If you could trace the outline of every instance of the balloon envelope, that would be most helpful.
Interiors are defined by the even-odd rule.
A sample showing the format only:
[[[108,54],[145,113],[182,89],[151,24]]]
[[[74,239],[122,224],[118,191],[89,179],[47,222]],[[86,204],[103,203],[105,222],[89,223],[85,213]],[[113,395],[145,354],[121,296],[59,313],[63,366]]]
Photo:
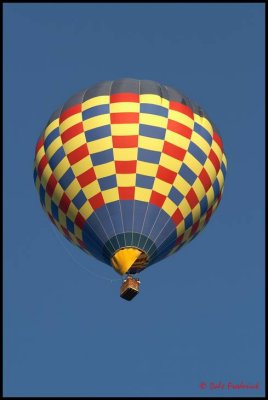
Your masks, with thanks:
[[[104,263],[111,265],[120,273],[136,273],[177,251],[186,243],[193,239],[204,227],[219,204],[222,195],[226,170],[226,160],[221,139],[212,122],[202,109],[176,90],[152,81],[129,79],[102,82],[72,97],[51,116],[36,145],[34,168],[34,180],[43,208],[57,229],[71,242]]]

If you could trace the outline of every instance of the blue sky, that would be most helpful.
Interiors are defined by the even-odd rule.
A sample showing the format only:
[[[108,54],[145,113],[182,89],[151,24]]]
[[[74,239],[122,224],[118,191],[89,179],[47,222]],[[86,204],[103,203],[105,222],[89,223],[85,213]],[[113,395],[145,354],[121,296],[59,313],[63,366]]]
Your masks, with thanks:
[[[4,209],[4,396],[13,396],[255,396],[264,396],[264,90],[264,4],[126,4],[25,4],[4,4]],[[190,244],[175,255],[141,273],[141,293],[130,304],[119,297],[120,277],[105,265],[89,257],[60,236],[42,210],[33,182],[32,167],[36,141],[52,112],[72,95],[100,81],[118,79],[124,77],[153,80],[177,88],[205,109],[219,128],[228,161],[227,179],[221,204],[205,230]],[[210,383],[259,384],[259,390],[210,389]],[[199,387],[202,381],[208,385],[204,390]]]

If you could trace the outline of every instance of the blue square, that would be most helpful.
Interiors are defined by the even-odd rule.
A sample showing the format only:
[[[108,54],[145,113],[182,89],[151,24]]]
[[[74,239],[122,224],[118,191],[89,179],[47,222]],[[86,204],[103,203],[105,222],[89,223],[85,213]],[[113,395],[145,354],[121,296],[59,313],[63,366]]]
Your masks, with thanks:
[[[66,222],[67,230],[74,234],[74,224],[67,216],[66,218]]]
[[[107,149],[109,150],[102,151],[98,153],[91,154],[91,159],[94,166],[99,165],[101,165],[110,162],[114,160],[113,151],[113,149]]]
[[[111,175],[103,178],[99,178],[98,180],[100,187],[101,191],[116,187],[117,185],[116,177],[115,175]]]
[[[139,134],[142,136],[150,137],[153,138],[162,139],[162,141],[165,137],[166,130],[164,128],[152,126],[150,125],[140,124],[139,130]]]
[[[223,162],[222,162],[221,166],[221,170],[223,174],[224,179],[225,179],[226,173],[226,168]]]
[[[140,105],[140,113],[147,113],[156,115],[166,117],[167,119],[168,113],[168,109],[164,107],[157,105],[142,103]]]
[[[180,175],[192,186],[195,181],[197,177],[196,175],[186,164],[182,163],[181,169],[179,171],[179,175]]]
[[[193,222],[192,213],[191,213],[184,219],[185,223],[185,230],[192,226]]]
[[[44,207],[45,203],[45,193],[46,193],[41,183],[39,190],[39,194],[41,203]]]
[[[100,105],[92,107],[82,112],[82,116],[83,120],[86,120],[93,117],[105,114],[108,114],[110,110],[109,109],[109,104],[103,104],[105,105]]]
[[[218,180],[219,179],[216,179],[213,184],[212,186],[214,191],[214,195],[215,199],[217,198],[220,192],[220,186]]]
[[[94,128],[85,132],[86,140],[88,142],[89,142],[104,138],[108,136],[111,136],[111,129],[110,125],[106,125],[96,128]]]
[[[66,189],[75,178],[75,176],[71,168],[69,168],[59,181],[59,184],[62,186],[63,190],[67,190]]]
[[[52,170],[54,170],[57,166],[62,160],[65,156],[65,153],[62,147],[60,147],[51,158],[48,162]]]
[[[200,202],[201,214],[201,216],[206,213],[208,209],[208,205],[207,196],[205,195]]]
[[[52,200],[51,205],[51,209],[53,218],[58,221],[58,207]]]
[[[173,186],[168,196],[175,204],[179,205],[182,200],[183,200],[184,196]]]
[[[54,129],[46,138],[44,142],[44,147],[46,151],[47,149],[52,142],[59,136],[59,129],[58,127]]]
[[[203,127],[197,123],[195,121],[194,125],[194,129],[193,130],[197,133],[209,143],[210,146],[212,143],[212,137],[208,131]]]
[[[188,150],[190,154],[192,154],[203,166],[206,160],[207,160],[207,156],[206,155],[195,143],[191,142]]]
[[[33,176],[34,182],[36,182],[37,175],[37,171],[35,167],[34,169]]]
[[[87,199],[82,190],[80,190],[73,200],[72,200],[77,209],[79,209],[84,205],[87,200]]]
[[[149,176],[138,174],[136,176],[136,185],[137,187],[141,187],[145,188],[150,189],[153,187],[154,182],[154,178]]]
[[[156,151],[148,150],[140,148],[138,150],[138,160],[151,163],[159,164],[161,153]]]

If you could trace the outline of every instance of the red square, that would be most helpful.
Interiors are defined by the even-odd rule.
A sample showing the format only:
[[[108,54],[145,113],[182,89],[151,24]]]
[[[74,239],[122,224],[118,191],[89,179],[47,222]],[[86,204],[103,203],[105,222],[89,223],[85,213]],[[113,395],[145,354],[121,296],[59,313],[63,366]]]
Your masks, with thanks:
[[[186,153],[186,150],[179,147],[175,145],[165,141],[164,144],[163,149],[163,153],[164,153],[172,157],[181,161],[183,161],[184,158]]]
[[[193,119],[193,113],[191,109],[187,106],[181,103],[174,101],[170,101],[169,109],[174,110],[182,113],[189,116],[189,117]]]
[[[38,165],[38,175],[41,180],[41,178],[42,174],[45,168],[48,163],[45,153],[44,155],[40,161]]]
[[[213,206],[211,206],[207,212],[205,219],[205,224],[207,224],[212,214],[212,210]]]
[[[86,247],[83,241],[76,237],[76,239],[81,247],[85,249],[86,249]]]
[[[122,174],[126,174],[135,173],[136,171],[136,167],[137,161],[135,160],[131,161],[115,161],[115,165],[116,173]]]
[[[172,216],[172,219],[176,225],[176,226],[180,224],[179,223],[183,220],[183,216],[179,209],[177,209]]]
[[[47,183],[46,188],[46,192],[50,195],[48,196],[52,197],[52,195],[57,184],[57,181],[53,174],[52,173]]]
[[[114,136],[112,137],[113,145],[114,148],[133,148],[138,147],[138,135],[129,136]]]
[[[209,176],[205,168],[203,168],[199,176],[199,178],[206,192],[208,191],[211,185],[212,184]]]
[[[199,221],[197,221],[197,222],[193,224],[191,231],[191,236],[195,234],[199,226]]]
[[[130,113],[124,112],[122,113],[111,113],[110,116],[111,120],[111,124],[124,124],[139,123],[139,113],[129,112]]]
[[[150,199],[150,203],[155,205],[161,208],[163,205],[163,204],[167,197],[164,195],[157,192],[153,190]]]
[[[110,103],[123,102],[139,102],[139,95],[134,93],[117,93],[119,94],[114,94],[110,95]]]
[[[168,129],[183,136],[187,138],[191,138],[192,132],[192,130],[188,127],[176,121],[169,119],[168,122],[167,129]]]
[[[191,188],[188,193],[187,192],[186,198],[189,204],[192,209],[199,203],[198,197],[196,195],[195,191]]]
[[[173,183],[177,175],[177,173],[166,168],[160,165],[159,165],[156,177],[162,180],[171,184]]]
[[[209,154],[208,157],[211,161],[215,168],[216,172],[217,174],[220,168],[220,162],[216,154],[213,150],[214,149],[211,149]]]
[[[65,131],[61,134],[62,143],[66,143],[67,142],[74,137],[83,132],[83,126],[82,122],[81,122],[77,124],[72,126]]]
[[[40,149],[44,144],[44,141],[43,134],[39,139],[36,145],[35,154],[36,155]]]
[[[118,187],[119,197],[120,200],[132,200],[134,199],[135,187]]]
[[[83,228],[85,221],[85,220],[82,215],[78,212],[74,222],[75,222],[75,223],[80,229],[84,229]]]
[[[185,234],[183,234],[179,236],[176,240],[175,244],[177,245],[181,243],[183,239],[184,235]]]
[[[83,144],[83,145],[69,153],[67,156],[70,163],[72,165],[76,163],[82,159],[88,156],[89,156],[88,147],[87,149],[87,144]]]
[[[93,168],[90,168],[90,169],[86,171],[78,176],[77,175],[77,179],[81,187],[85,187],[86,186],[92,182],[96,180],[96,176]]]
[[[82,108],[81,109],[81,104],[77,104],[65,110],[60,116],[60,123],[61,123],[65,120],[71,116],[76,114],[80,112],[81,112]]]
[[[68,209],[71,202],[71,201],[64,192],[60,201],[59,208],[66,214]]]
[[[103,197],[101,193],[100,193],[96,194],[96,195],[92,197],[88,200],[93,209],[95,210],[102,206],[103,204],[104,206],[104,201]]]

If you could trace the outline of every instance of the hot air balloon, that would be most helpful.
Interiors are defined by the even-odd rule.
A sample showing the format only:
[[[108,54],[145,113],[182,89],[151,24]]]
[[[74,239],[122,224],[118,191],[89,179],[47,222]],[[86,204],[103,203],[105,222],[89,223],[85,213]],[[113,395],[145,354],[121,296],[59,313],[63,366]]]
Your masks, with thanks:
[[[51,116],[36,145],[34,165],[34,181],[43,208],[54,225],[69,241],[100,261],[109,265],[125,278],[121,290],[121,297],[130,300],[139,292],[140,281],[135,278],[136,274],[176,252],[185,244],[192,240],[205,226],[218,206],[222,196],[227,164],[222,141],[213,123],[201,108],[175,89],[150,80],[121,79],[113,81],[104,81],[73,96]]]

